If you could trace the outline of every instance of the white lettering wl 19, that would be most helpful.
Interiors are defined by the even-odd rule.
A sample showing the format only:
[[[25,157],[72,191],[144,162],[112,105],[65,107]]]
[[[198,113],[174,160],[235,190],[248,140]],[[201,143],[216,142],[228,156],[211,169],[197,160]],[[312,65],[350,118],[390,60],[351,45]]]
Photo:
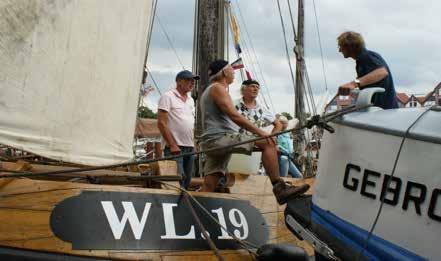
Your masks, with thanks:
[[[120,220],[119,218],[112,201],[100,201],[106,217],[114,237],[116,240],[120,240],[124,231],[127,222],[128,222],[132,230],[135,239],[140,240],[142,236],[151,207],[152,203],[146,202],[140,219],[139,219],[132,202],[123,201],[122,204],[124,211]],[[180,235],[177,234],[174,216],[173,209],[178,206],[176,203],[162,203],[163,215],[164,220],[165,234],[160,236],[161,239],[196,239],[195,227],[192,224],[187,231]],[[228,211],[228,218],[234,228],[232,232],[234,235],[240,239],[244,239],[248,238],[249,232],[248,223],[243,213],[239,209],[233,208]],[[222,207],[217,209],[211,210],[212,213],[216,214],[219,222],[221,235],[216,238],[221,240],[231,240],[233,238],[228,229],[226,218]],[[212,234],[213,231],[207,231],[208,234]],[[243,228],[241,232],[239,228]]]
[[[115,239],[120,239],[124,230],[127,221],[128,221],[132,229],[135,238],[139,240],[141,238],[144,227],[151,207],[151,203],[145,203],[145,207],[140,221],[138,218],[132,202],[127,202],[123,201],[122,204],[124,209],[124,213],[120,221],[116,212],[112,202],[110,201],[102,201],[101,203],[113,234]]]

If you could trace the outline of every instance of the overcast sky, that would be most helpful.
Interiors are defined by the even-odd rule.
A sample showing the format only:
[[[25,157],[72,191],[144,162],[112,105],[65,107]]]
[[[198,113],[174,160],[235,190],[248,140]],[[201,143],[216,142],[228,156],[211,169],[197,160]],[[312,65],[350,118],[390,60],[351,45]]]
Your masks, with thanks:
[[[351,59],[344,59],[338,51],[336,37],[342,32],[349,30],[360,32],[364,36],[367,48],[381,54],[391,69],[397,91],[412,94],[425,94],[441,81],[441,18],[438,13],[441,8],[441,1],[394,0],[396,1],[364,0],[351,1],[345,0],[315,0],[324,59],[325,70],[330,99],[334,95],[339,85],[355,79],[355,62]],[[266,94],[267,87],[276,112],[293,112],[293,87],[285,51],[282,29],[276,0],[232,0],[232,7],[238,19],[241,32],[241,43],[245,65],[258,80],[262,80],[245,28],[245,24],[267,85],[260,90]],[[184,67],[191,70],[193,46],[194,0],[159,0],[156,14],[167,33]],[[182,68],[156,18],[153,29],[148,61],[148,66],[162,93],[174,86],[174,77]],[[305,57],[313,92],[317,102],[325,96],[325,85],[312,0],[305,0]],[[287,34],[291,61],[295,63],[292,48],[294,46],[292,29],[286,0],[280,0]],[[155,110],[159,95],[157,90],[147,98],[147,105]],[[238,85],[241,81],[239,74],[236,74],[236,84],[230,90],[233,97],[238,96]],[[297,1],[291,0],[292,11],[297,14]],[[236,58],[230,47],[230,62]],[[244,20],[239,13],[238,5]]]

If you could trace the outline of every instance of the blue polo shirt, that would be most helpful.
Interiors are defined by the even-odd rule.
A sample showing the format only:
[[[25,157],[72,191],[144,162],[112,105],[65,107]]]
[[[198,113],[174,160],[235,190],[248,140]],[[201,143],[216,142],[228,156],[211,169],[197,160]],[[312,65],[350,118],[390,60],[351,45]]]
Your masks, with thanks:
[[[384,109],[389,109],[398,108],[398,106],[392,75],[389,68],[387,64],[384,60],[378,53],[365,49],[363,49],[356,59],[356,64],[357,78],[362,77],[371,72],[382,67],[386,68],[389,74],[383,79],[375,83],[363,86],[359,89],[362,89],[372,87],[381,87],[385,89],[385,92],[381,93],[376,93],[372,99],[374,106],[380,107]]]

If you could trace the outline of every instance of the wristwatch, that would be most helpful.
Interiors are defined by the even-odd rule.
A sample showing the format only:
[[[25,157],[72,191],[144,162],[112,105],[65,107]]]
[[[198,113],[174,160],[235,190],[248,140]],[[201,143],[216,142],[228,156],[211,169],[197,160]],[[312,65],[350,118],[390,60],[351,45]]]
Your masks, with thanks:
[[[355,79],[354,81],[358,88],[360,88],[360,80],[359,79]]]

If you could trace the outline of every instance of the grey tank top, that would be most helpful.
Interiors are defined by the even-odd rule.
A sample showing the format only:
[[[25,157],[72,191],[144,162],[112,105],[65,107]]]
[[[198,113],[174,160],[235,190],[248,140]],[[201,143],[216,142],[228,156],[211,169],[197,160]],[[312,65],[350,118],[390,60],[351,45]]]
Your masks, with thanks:
[[[226,133],[233,133],[238,132],[239,127],[225,114],[224,114],[214,102],[209,94],[213,86],[214,85],[209,85],[203,93],[201,99],[201,103],[202,125],[203,131],[202,138],[207,139],[214,138],[222,135]]]

